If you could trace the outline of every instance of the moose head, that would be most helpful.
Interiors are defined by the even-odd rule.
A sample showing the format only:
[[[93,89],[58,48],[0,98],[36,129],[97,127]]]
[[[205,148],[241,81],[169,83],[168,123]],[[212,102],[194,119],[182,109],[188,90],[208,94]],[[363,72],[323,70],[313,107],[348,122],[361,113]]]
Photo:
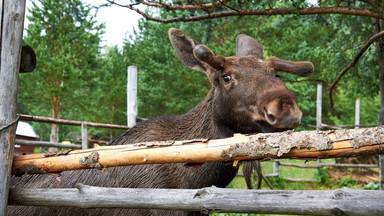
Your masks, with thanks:
[[[214,95],[213,100],[214,106],[213,110],[214,120],[223,125],[238,133],[269,132],[293,128],[301,122],[302,113],[298,107],[295,96],[276,75],[278,71],[286,72],[301,76],[308,76],[313,72],[314,68],[313,64],[309,62],[295,62],[283,60],[273,57],[267,60],[263,60],[262,48],[258,42],[249,36],[242,34],[237,37],[236,42],[236,56],[228,57],[223,57],[214,53],[206,46],[201,44],[182,31],[173,28],[169,30],[169,36],[173,47],[180,61],[187,67],[194,70],[205,72],[209,79],[213,87]]]

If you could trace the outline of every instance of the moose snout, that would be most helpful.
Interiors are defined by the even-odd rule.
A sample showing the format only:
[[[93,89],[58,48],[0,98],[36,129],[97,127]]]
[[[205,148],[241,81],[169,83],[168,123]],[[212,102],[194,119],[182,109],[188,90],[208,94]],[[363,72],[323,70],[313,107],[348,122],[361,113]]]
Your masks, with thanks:
[[[264,106],[264,111],[263,109],[265,119],[270,125],[276,128],[280,128],[284,129],[285,128],[290,129],[295,127],[300,124],[301,121],[302,113],[298,107],[295,101],[285,101],[281,99],[274,99],[274,100],[268,103]]]

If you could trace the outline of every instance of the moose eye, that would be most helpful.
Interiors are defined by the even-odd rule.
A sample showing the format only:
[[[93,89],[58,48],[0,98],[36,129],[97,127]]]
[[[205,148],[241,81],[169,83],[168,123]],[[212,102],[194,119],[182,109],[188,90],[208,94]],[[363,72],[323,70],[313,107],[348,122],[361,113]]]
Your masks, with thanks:
[[[231,81],[232,77],[229,75],[224,75],[222,76],[225,83],[227,83]]]

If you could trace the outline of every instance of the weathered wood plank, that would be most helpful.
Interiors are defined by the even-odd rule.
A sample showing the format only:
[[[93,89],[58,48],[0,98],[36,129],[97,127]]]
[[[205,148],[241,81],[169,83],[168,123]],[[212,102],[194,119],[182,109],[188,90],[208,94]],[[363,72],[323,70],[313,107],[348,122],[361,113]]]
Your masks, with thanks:
[[[278,165],[283,166],[288,166],[302,168],[312,168],[331,167],[336,167],[355,168],[375,168],[379,167],[378,164],[345,164],[327,163],[320,163],[313,165],[304,164],[286,163],[281,163]]]
[[[319,130],[321,129],[322,121],[322,84],[318,84],[317,87],[317,92],[316,109],[316,129]]]
[[[137,75],[138,71],[136,66],[128,66],[127,79],[127,124],[130,128],[136,125],[136,121],[138,112],[137,97]]]
[[[54,206],[61,206],[85,208],[137,208],[160,209],[174,209],[192,211],[201,211],[205,213],[223,212],[246,213],[275,214],[291,214],[322,215],[360,215],[381,216],[384,211],[384,193],[380,191],[354,190],[345,188],[336,190],[310,191],[294,190],[296,191],[270,190],[260,190],[226,189],[213,187],[198,189],[144,189],[122,188],[109,188],[93,187],[79,184],[76,189],[29,189],[11,188],[9,203],[13,205]]]
[[[379,176],[380,190],[384,190],[384,154],[380,154],[379,157]]]
[[[77,121],[61,119],[57,119],[46,117],[35,116],[27,115],[20,115],[20,120],[31,121],[44,122],[49,123],[53,123],[71,125],[76,125],[81,126],[82,122],[81,121]],[[103,123],[99,123],[87,122],[87,126],[98,127],[108,128],[125,129],[129,129],[130,127],[122,125],[107,124]]]
[[[378,127],[374,128],[342,130],[334,131],[313,131],[291,132],[249,135],[236,135],[235,137],[213,140],[177,141],[144,143],[140,143],[132,145],[110,146],[105,146],[87,150],[80,150],[72,151],[65,155],[53,157],[47,157],[43,154],[19,156],[14,158],[12,172],[16,174],[34,173],[26,169],[26,165],[34,171],[39,170],[39,173],[91,168],[91,165],[84,165],[79,162],[87,158],[94,158],[93,163],[104,168],[118,166],[163,163],[196,163],[218,161],[247,160],[252,159],[279,158],[325,158],[343,156],[349,157],[359,155],[376,154],[384,152],[384,127]]]
[[[88,139],[87,124],[86,122],[82,122],[81,127],[81,131],[82,145],[82,149],[88,149]]]
[[[14,121],[17,117],[16,109],[17,99],[18,74],[20,67],[20,56],[22,41],[24,19],[25,7],[25,0],[16,1],[8,0],[1,0],[0,3],[1,7],[0,22],[1,27],[0,38],[0,111],[0,129]],[[0,215],[5,215],[7,207],[8,193],[12,161],[13,155],[16,123],[9,127],[0,130]]]
[[[15,144],[31,146],[35,146],[50,147],[64,148],[77,149],[82,149],[82,146],[77,144],[71,144],[59,143],[55,143],[44,141],[38,141],[24,140],[16,139],[15,142]]]

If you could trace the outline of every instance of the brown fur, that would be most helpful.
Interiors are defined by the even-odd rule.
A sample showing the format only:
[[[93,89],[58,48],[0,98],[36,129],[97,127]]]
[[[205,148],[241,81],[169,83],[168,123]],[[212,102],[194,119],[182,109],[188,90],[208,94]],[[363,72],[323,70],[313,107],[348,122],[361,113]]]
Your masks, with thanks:
[[[272,101],[277,100],[278,108],[285,116],[281,117],[283,122],[285,117],[296,118],[291,116],[299,112],[294,94],[287,89],[281,81],[274,77],[276,73],[268,62],[261,62],[256,58],[251,56],[243,57],[232,57],[204,56],[205,55],[215,55],[204,46],[196,53],[191,53],[198,44],[186,34],[178,30],[170,29],[170,35],[171,41],[179,58],[187,67],[204,71],[211,81],[213,86],[205,100],[187,113],[179,116],[167,116],[148,120],[134,127],[112,141],[109,145],[122,145],[146,141],[185,140],[199,138],[220,138],[229,137],[236,133],[252,133],[280,131],[284,129],[271,126],[266,118],[264,107]],[[45,175],[29,175],[13,178],[11,187],[30,188],[73,188],[77,182],[88,185],[106,187],[155,188],[199,188],[212,186],[225,187],[236,175],[237,169],[230,164],[219,162],[213,163],[205,163],[199,168],[188,167],[183,164],[163,164],[132,166],[108,168],[106,172],[95,170],[66,171],[62,173],[60,182],[56,181],[56,177]],[[114,209],[86,209],[63,207],[45,207],[9,206],[9,215],[160,215],[202,215],[198,212],[191,212],[156,210]],[[227,83],[223,80],[223,74],[231,76],[231,81]],[[296,122],[292,120],[284,126],[290,127]]]

